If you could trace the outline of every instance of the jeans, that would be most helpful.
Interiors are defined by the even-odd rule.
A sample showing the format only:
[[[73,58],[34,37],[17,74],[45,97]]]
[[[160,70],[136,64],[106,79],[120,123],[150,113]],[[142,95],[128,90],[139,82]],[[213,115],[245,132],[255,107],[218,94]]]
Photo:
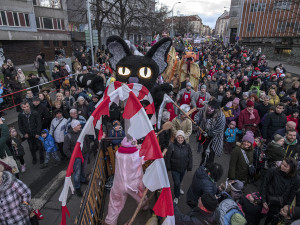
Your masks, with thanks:
[[[172,171],[172,176],[174,184],[174,192],[175,198],[179,198],[180,196],[180,186],[184,176],[185,172],[184,170],[184,172]]]
[[[81,185],[80,186],[80,182],[85,182],[86,180],[85,173],[85,169],[87,164],[88,154],[84,157],[84,161],[82,164],[81,158],[76,158],[73,166],[74,174],[74,187],[75,189],[79,189]]]
[[[52,154],[52,156],[57,162],[60,162],[60,159],[57,153],[57,151],[53,152],[46,152],[46,158],[44,163],[47,164],[49,161]]]

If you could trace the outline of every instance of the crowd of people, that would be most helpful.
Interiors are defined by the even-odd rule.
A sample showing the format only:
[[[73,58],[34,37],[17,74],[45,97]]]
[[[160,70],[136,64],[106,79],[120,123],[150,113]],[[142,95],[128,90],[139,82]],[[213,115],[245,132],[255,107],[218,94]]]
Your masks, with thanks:
[[[282,64],[270,69],[260,48],[256,51],[244,46],[234,45],[224,46],[222,42],[212,41],[194,45],[185,46],[178,37],[173,45],[180,57],[187,51],[193,51],[199,55],[199,60],[194,62],[200,66],[199,85],[196,90],[187,75],[184,81],[180,79],[181,75],[175,73],[172,79],[173,91],[167,93],[181,108],[177,109],[173,103],[167,104],[162,116],[162,123],[172,122],[172,129],[162,132],[159,141],[162,150],[168,149],[165,158],[167,170],[171,172],[174,185],[174,204],[176,224],[220,224],[259,224],[260,220],[265,220],[264,224],[288,224],[300,218],[299,208],[300,204],[298,177],[297,173],[300,149],[299,122],[300,81],[295,81],[290,84],[285,81],[286,71]],[[107,51],[97,51],[97,62],[94,67],[84,51],[76,49],[74,54],[75,58],[71,68],[65,63],[56,62],[51,73],[52,79],[67,78],[53,82],[53,88],[56,93],[51,99],[51,89],[46,87],[42,88],[35,87],[26,91],[26,96],[16,96],[16,103],[20,103],[18,110],[18,127],[9,127],[0,120],[1,131],[0,144],[0,158],[11,156],[20,163],[20,171],[14,175],[19,178],[19,173],[26,173],[25,151],[22,143],[27,140],[32,159],[31,163],[35,165],[39,161],[41,169],[54,165],[69,159],[82,129],[95,108],[99,98],[88,90],[77,86],[76,77],[80,74],[96,74],[102,78],[104,87],[115,81],[115,75],[109,66]],[[74,185],[76,194],[82,197],[81,184],[89,182],[86,178],[86,165],[93,152],[98,149],[98,142],[90,136],[86,136],[82,148],[84,163],[80,158],[76,158],[74,166]],[[4,88],[10,88],[13,92],[23,89],[26,85],[26,78],[21,69],[16,69],[10,59],[1,67],[4,75],[4,84],[0,86],[0,95]],[[125,138],[124,121],[121,116],[122,108],[113,103],[110,108],[110,117],[104,117],[104,136]],[[31,74],[27,80],[31,87],[39,85],[41,75],[50,80],[46,72],[45,55],[41,52],[36,59],[37,74]],[[194,154],[201,154],[201,161],[196,163],[200,167],[196,170],[185,199],[181,184],[186,172],[193,170],[193,158]],[[0,195],[5,197],[4,182],[16,182],[30,197],[30,191],[17,179],[11,178],[9,172],[0,172]],[[226,172],[224,166],[215,162],[215,157],[222,157],[223,154],[230,154],[227,178],[219,187],[217,183]],[[177,205],[180,201],[186,201],[192,211],[187,215],[182,214]],[[245,187],[255,182],[262,185],[256,192],[244,194]],[[192,139],[196,139],[198,145],[195,150],[190,144]],[[112,146],[120,146],[121,139],[112,141]],[[23,208],[31,199],[27,196],[21,204]],[[0,211],[0,222],[8,215]],[[10,224],[27,224],[11,222]],[[160,77],[158,83],[164,80]]]

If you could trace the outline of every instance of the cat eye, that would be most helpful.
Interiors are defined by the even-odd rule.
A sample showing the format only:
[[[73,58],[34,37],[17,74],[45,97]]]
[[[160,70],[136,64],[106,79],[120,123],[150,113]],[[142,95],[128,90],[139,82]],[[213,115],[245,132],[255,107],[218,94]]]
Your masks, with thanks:
[[[139,69],[139,75],[143,78],[150,78],[152,75],[152,70],[148,67],[143,67]]]
[[[128,67],[119,67],[118,70],[118,74],[123,76],[127,76],[130,75],[131,71]]]

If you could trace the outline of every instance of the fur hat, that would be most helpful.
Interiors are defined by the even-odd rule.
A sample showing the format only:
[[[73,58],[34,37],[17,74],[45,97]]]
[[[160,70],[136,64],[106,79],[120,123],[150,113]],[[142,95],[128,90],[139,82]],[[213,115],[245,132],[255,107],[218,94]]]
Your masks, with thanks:
[[[279,134],[275,134],[274,137],[274,141],[276,142],[282,139],[284,139],[284,137]]]
[[[248,106],[246,107],[254,107],[254,102],[250,100],[248,100],[246,105]]]
[[[176,133],[176,139],[178,136],[182,136],[185,137],[184,131],[180,130],[179,129]]]
[[[79,120],[72,120],[71,125],[72,128],[74,128],[79,125],[80,125],[80,124]]]
[[[215,211],[218,205],[218,201],[217,201],[216,197],[209,193],[204,193],[201,197],[201,201],[204,207],[208,210],[212,212]]]
[[[133,136],[131,140],[128,140],[130,139],[126,137],[122,140],[121,144],[122,146],[127,148],[132,147],[136,147],[137,141]]]
[[[243,136],[242,141],[242,142],[247,141],[251,143],[253,146],[254,140],[254,135],[252,131],[247,131],[245,135]]]

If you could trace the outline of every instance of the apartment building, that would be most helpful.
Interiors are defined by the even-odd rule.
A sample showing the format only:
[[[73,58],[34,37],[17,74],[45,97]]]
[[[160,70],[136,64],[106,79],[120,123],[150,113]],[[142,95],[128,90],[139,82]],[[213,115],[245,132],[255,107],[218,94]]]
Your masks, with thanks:
[[[1,0],[0,11],[0,64],[5,59],[11,59],[16,64],[23,64],[32,63],[39,52],[43,52],[46,56],[46,60],[54,60],[54,48],[64,48],[67,55],[71,56],[71,40],[68,28],[68,18],[66,0]]]

